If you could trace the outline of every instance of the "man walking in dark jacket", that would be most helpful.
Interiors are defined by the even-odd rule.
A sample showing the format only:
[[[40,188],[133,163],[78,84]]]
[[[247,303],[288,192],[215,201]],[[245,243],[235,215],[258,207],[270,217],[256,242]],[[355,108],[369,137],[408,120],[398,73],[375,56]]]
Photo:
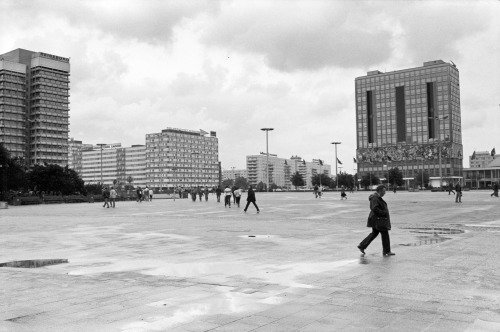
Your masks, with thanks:
[[[260,211],[256,203],[256,199],[254,189],[253,191],[252,186],[249,186],[247,198],[247,203],[245,207],[244,212],[246,212],[251,202],[253,204],[257,210],[257,213],[261,212]]]
[[[370,213],[368,218],[367,227],[372,227],[372,232],[358,245],[358,249],[365,255],[365,250],[376,237],[381,233],[383,252],[383,256],[390,256],[395,255],[390,248],[390,243],[389,230],[391,230],[391,225],[389,212],[387,204],[382,198],[386,192],[386,187],[383,185],[378,185],[375,193],[369,196],[370,206]]]
[[[462,190],[461,186],[459,182],[458,181],[455,187],[456,195],[456,203],[461,203],[462,191]]]

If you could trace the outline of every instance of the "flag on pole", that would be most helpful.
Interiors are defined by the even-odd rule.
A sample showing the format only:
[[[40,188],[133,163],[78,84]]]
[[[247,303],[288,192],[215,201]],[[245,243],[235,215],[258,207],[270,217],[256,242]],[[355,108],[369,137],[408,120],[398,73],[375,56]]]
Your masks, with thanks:
[[[496,153],[495,148],[493,148],[491,152],[491,156],[494,157]]]
[[[353,156],[353,162],[356,163],[357,163],[356,157],[355,159]]]
[[[319,160],[319,163],[322,167],[323,163],[323,162],[320,158]]]
[[[337,157],[337,162],[342,165],[342,163]]]
[[[472,157],[471,155],[471,160],[474,160],[476,158],[475,154],[477,153],[474,151]]]

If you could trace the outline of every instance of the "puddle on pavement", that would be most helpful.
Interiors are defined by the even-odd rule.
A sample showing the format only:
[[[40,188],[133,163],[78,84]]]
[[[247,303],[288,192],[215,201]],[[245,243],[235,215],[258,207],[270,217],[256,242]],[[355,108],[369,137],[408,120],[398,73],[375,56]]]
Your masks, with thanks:
[[[26,268],[37,268],[51,265],[55,265],[64,263],[68,263],[68,259],[38,259],[36,260],[25,260],[0,263],[0,267]]]
[[[411,243],[401,244],[399,245],[404,246],[417,246],[434,244],[443,242],[447,240],[451,240],[451,238],[443,237],[440,236],[435,234],[434,236],[417,236],[417,241]]]
[[[464,233],[464,230],[459,229],[455,228],[435,227],[411,227],[407,228],[402,228],[410,230],[410,232],[414,233],[435,234],[447,234],[449,235],[460,234]]]

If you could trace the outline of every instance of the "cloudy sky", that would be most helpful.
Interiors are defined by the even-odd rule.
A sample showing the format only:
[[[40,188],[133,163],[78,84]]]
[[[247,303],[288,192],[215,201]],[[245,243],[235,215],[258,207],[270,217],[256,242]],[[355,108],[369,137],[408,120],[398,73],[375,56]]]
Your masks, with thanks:
[[[71,58],[70,137],[92,144],[121,142],[123,146],[144,143],[146,133],[158,132],[167,127],[217,132],[222,169],[245,168],[245,155],[265,152],[266,142],[263,126],[276,128],[269,136],[269,152],[287,158],[296,154],[309,161],[314,158],[323,159],[332,166],[335,162],[333,141],[339,141],[338,154],[345,171],[352,172],[356,147],[354,79],[371,70],[389,71],[420,66],[426,61],[440,59],[454,62],[460,71],[464,167],[469,167],[468,157],[475,150],[500,150],[500,0],[402,1],[355,1],[311,0],[307,1],[181,0],[81,0],[0,0],[0,54],[18,48],[44,52]]]

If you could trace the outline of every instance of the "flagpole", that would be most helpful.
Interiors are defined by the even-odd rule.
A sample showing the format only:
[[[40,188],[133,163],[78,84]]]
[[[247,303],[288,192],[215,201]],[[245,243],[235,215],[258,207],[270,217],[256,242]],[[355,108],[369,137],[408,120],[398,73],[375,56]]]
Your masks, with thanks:
[[[334,144],[335,146],[335,157],[336,173],[336,189],[338,192],[338,175],[337,164],[338,160],[337,155],[337,145],[342,143],[340,142],[333,142],[330,144]]]

